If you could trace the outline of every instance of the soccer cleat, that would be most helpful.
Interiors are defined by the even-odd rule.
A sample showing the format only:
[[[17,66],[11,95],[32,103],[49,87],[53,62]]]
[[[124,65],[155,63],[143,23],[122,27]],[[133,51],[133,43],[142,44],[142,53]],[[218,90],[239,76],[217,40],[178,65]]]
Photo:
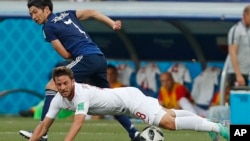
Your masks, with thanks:
[[[219,141],[219,137],[218,133],[211,131],[207,133],[209,134],[209,135],[212,140],[213,141]]]
[[[218,123],[218,125],[220,129],[220,135],[228,141],[230,141],[230,137],[229,128],[227,126],[220,123]]]
[[[140,141],[140,133],[138,132],[136,132],[134,138],[130,140],[133,141]]]
[[[30,139],[32,135],[33,132],[31,131],[20,130],[19,133],[20,135],[27,139]],[[38,140],[41,141],[47,141],[48,139],[48,138],[47,134],[43,136]]]
[[[213,141],[219,141],[219,133],[212,131],[208,132],[209,135],[212,140]],[[217,123],[219,122],[219,120],[213,119],[207,119],[210,121]]]

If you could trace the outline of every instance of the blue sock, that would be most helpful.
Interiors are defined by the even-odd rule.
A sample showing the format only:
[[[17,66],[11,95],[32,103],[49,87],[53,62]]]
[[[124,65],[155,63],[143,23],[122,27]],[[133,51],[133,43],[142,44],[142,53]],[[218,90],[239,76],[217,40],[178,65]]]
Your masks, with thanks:
[[[127,116],[123,115],[116,115],[114,116],[116,120],[118,120],[119,123],[126,129],[129,134],[130,138],[133,139],[135,135],[135,134],[137,131],[137,130],[131,122],[130,120]]]
[[[53,90],[46,89],[46,95],[44,104],[41,118],[41,121],[45,118],[46,114],[48,111],[51,101],[57,92]]]

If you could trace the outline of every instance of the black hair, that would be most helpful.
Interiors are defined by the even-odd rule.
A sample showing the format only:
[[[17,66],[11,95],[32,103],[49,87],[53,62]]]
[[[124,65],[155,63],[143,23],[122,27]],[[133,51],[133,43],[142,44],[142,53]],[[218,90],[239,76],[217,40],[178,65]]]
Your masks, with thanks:
[[[108,64],[107,67],[107,69],[113,69],[117,74],[118,72],[118,71],[116,67],[117,66],[111,65],[113,64]]]
[[[108,63],[107,68],[117,69],[116,68],[114,65],[110,64],[109,65]]]
[[[113,74],[114,72],[117,76],[118,75],[118,71],[115,65],[109,64],[107,65],[107,69],[112,70],[113,70]]]
[[[53,9],[53,4],[51,0],[28,0],[27,5],[28,9],[29,8],[32,6],[34,6],[38,8],[43,9],[47,6],[48,6],[52,13]]]

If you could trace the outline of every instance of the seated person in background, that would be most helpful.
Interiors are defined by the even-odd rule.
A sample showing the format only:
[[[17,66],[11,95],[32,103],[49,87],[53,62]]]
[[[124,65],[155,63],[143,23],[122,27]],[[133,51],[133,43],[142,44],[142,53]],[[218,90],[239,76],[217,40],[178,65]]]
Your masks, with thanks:
[[[121,83],[118,79],[118,72],[117,68],[113,65],[110,65],[110,63],[107,67],[107,79],[110,85],[110,88],[122,87],[126,86],[125,85]]]
[[[183,109],[196,113],[194,108],[193,107],[192,103],[192,99],[189,91],[185,86],[179,83],[175,82],[170,72],[165,72],[160,75],[160,80],[161,86],[158,95],[158,100],[161,105],[166,108]]]

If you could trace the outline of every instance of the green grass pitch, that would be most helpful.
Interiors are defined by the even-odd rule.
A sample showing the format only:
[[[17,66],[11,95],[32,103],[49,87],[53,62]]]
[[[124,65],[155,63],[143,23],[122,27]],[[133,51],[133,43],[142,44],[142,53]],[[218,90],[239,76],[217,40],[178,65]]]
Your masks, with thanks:
[[[113,120],[87,120],[84,124],[80,132],[75,139],[75,141],[130,141],[127,132],[123,128],[117,121]],[[12,117],[4,116],[0,116],[0,141],[24,141],[28,140],[19,135],[18,132],[21,129],[28,130],[32,130],[40,122],[31,118]],[[165,138],[165,141],[211,141],[210,138],[206,132],[200,132],[181,130],[183,131],[175,131],[163,130]],[[70,127],[73,119],[57,119],[52,126],[49,131],[49,141],[62,141]],[[140,131],[147,126],[147,124],[134,122],[134,124]],[[220,138],[220,141],[225,141],[224,139]]]

